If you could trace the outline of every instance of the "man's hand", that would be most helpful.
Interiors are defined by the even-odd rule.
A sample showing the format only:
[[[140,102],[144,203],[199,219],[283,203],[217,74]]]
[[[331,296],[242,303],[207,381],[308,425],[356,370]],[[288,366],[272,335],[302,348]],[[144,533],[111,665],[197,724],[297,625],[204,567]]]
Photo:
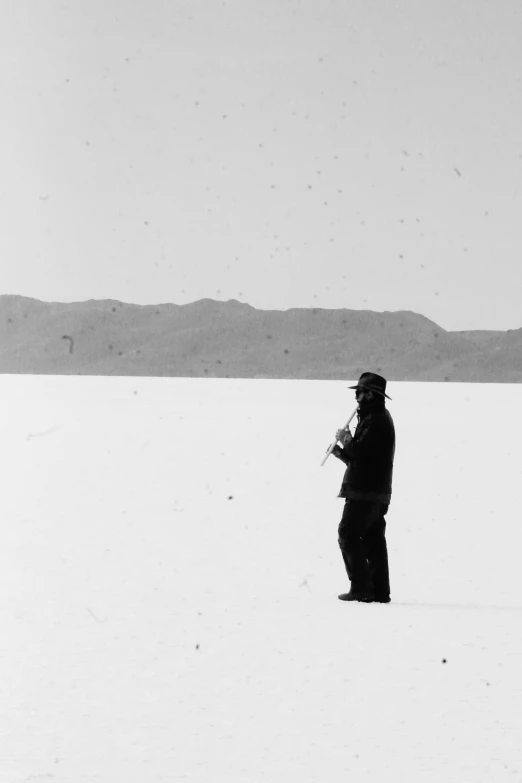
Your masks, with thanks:
[[[336,440],[340,442],[342,446],[347,445],[352,439],[352,435],[348,427],[345,429],[341,429],[337,431],[336,436]]]

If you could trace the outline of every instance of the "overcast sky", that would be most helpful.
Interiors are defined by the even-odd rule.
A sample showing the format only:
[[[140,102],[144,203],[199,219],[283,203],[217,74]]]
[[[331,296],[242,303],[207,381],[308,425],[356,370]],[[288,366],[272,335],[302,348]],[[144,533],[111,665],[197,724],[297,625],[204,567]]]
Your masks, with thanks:
[[[139,303],[188,302],[205,297],[242,300],[258,308],[339,307],[379,310],[410,309],[428,316],[447,329],[522,327],[522,258],[522,10],[518,0],[226,0],[21,0],[3,3],[0,34],[1,164],[0,292],[58,301],[110,298]]]

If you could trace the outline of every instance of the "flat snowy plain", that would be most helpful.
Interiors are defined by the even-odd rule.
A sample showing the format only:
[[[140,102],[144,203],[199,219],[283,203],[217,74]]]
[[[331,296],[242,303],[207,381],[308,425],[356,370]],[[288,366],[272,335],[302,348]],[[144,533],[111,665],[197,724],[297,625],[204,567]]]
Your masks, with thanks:
[[[521,483],[522,385],[389,383],[397,435],[394,494],[387,519],[393,602],[389,605],[347,605],[336,598],[348,585],[336,539],[343,502],[336,497],[344,468],[333,456],[320,468],[327,445],[356,405],[349,382],[0,376],[2,466],[0,573],[0,782],[143,783],[184,780],[199,783],[378,782],[493,783],[522,781],[522,670]]]

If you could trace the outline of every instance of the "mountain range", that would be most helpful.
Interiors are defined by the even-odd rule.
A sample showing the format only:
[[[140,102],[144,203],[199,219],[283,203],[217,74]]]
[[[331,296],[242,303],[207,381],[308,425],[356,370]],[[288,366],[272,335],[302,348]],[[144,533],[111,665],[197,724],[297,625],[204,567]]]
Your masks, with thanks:
[[[447,331],[425,317],[412,311],[382,312],[342,309],[298,308],[284,310],[260,310],[236,300],[222,301],[204,299],[188,304],[135,305],[111,300],[95,300],[73,303],[51,303],[20,296],[0,295],[0,373],[264,378],[313,379],[356,379],[362,371],[370,370],[396,381],[522,382],[522,329],[503,331]]]

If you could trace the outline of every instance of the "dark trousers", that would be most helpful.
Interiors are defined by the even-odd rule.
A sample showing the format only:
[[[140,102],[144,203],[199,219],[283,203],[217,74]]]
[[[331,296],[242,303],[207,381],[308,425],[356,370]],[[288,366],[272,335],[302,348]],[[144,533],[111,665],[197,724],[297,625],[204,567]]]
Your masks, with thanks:
[[[385,536],[386,524],[384,516],[388,510],[388,505],[361,500],[353,500],[347,499],[338,531],[339,544],[352,590],[356,592],[363,591],[373,591],[377,597],[386,597],[390,595],[388,556]]]

